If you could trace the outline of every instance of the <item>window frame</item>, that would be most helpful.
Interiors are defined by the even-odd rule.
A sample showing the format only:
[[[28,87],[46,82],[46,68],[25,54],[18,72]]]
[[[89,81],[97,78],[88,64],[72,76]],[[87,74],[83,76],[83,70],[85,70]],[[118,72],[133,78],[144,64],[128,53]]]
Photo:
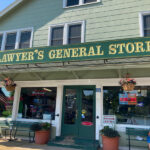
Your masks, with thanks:
[[[85,3],[84,4],[84,0],[79,0],[79,4],[77,5],[67,6],[67,0],[63,0],[63,8],[67,8],[79,6],[92,4],[101,2],[101,0],[96,0],[95,2]]]
[[[30,48],[34,45],[32,44],[33,42],[33,27],[29,27],[31,28],[27,28],[17,29],[11,30],[0,32],[0,34],[4,35],[3,36],[2,39],[2,43],[0,51],[5,51],[5,47],[7,38],[7,34],[12,33],[16,33],[16,34],[15,49],[19,49],[19,45],[21,36],[21,32],[27,31],[31,31],[30,45],[29,43],[30,46],[28,47]]]
[[[56,24],[52,25],[49,27],[48,42],[48,46],[53,46],[51,45],[52,33],[52,29],[55,28],[59,27],[63,27],[63,45],[67,45],[68,44],[69,32],[69,26],[74,25],[81,24],[81,43],[84,43],[85,41],[85,21],[77,21],[73,22],[68,22],[60,24]]]
[[[3,41],[3,32],[0,32],[0,37],[2,34],[2,39],[0,47],[0,51],[1,50]]]
[[[140,32],[140,36],[143,37],[144,37],[144,16],[150,15],[150,11],[143,11],[145,12],[140,12],[139,15],[139,20]]]

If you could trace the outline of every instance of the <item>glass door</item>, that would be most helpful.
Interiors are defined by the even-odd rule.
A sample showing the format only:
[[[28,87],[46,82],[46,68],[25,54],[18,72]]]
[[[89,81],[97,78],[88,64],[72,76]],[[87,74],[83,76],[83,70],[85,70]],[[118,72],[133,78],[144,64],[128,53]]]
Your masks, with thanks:
[[[64,97],[63,106],[62,125],[62,136],[68,136],[66,135],[73,136],[80,138],[93,139],[95,138],[95,86],[66,86],[64,89]]]

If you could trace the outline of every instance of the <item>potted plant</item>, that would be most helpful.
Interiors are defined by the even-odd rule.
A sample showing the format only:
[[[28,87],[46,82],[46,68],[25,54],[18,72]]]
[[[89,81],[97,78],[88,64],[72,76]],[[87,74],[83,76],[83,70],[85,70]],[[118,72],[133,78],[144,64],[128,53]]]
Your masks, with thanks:
[[[2,82],[1,80],[1,84],[5,87],[7,91],[14,91],[16,86],[16,85],[13,80],[8,77],[9,78],[5,78]]]
[[[50,132],[51,124],[47,122],[43,122],[45,123],[36,123],[32,124],[30,129],[35,132],[35,143],[38,144],[47,144],[50,138]]]
[[[103,150],[118,150],[119,144],[119,140],[120,136],[118,132],[118,131],[115,130],[115,129],[108,127],[110,126],[105,126],[101,131],[100,129],[100,133],[102,137]]]
[[[130,91],[134,90],[135,84],[136,86],[136,81],[134,79],[127,77],[130,75],[128,74],[127,73],[126,78],[121,79],[119,82],[119,83],[122,87],[124,91]]]

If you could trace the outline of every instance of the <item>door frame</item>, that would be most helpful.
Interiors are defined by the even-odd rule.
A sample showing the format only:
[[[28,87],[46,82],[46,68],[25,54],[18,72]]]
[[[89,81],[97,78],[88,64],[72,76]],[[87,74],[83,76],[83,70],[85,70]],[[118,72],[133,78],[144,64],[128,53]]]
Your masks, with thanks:
[[[81,101],[81,97],[82,97],[80,92],[78,92],[83,90],[81,89],[90,89],[92,88],[94,92],[93,95],[93,101],[94,99],[93,106],[93,121],[94,125],[93,130],[93,138],[91,139],[95,139],[96,137],[96,131],[95,133],[96,129],[96,85],[67,85],[65,86],[64,84],[63,93],[63,97],[62,112],[61,127],[61,136],[63,136],[63,129],[64,121],[65,105],[65,92],[67,88],[77,89],[77,96]],[[79,121],[79,117],[78,117],[77,121],[77,125],[76,123],[78,130],[79,130],[80,125],[78,124],[82,122]],[[77,107],[81,107],[82,106],[82,102],[78,102],[80,103],[77,103]],[[77,110],[80,111],[77,113],[81,113],[81,110]]]

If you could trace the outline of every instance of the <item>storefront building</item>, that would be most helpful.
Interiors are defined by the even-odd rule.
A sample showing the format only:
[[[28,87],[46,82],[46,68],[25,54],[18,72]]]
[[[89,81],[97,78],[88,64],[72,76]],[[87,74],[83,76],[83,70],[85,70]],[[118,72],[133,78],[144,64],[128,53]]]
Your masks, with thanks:
[[[114,116],[115,120],[116,128],[124,135],[126,127],[140,128],[150,128],[150,66],[149,62],[150,48],[150,8],[149,10],[150,1],[145,0],[141,1],[131,0],[123,1],[111,0],[76,0],[72,2],[71,0],[57,0],[53,1],[45,0],[33,0],[29,1],[25,0],[16,0],[13,4],[0,13],[0,79],[2,80],[7,77],[13,78],[17,86],[16,86],[13,98],[12,115],[12,120],[29,121],[33,122],[38,121],[52,121],[52,125],[56,129],[55,136],[65,136],[69,135],[83,138],[99,140],[99,131],[106,123],[104,117]],[[134,92],[136,98],[134,103],[122,103],[119,96],[124,93],[119,83],[120,79],[124,77],[127,73],[136,80],[136,86]],[[1,110],[0,115],[2,119],[6,119],[3,111],[7,112],[7,96],[9,93],[3,88],[1,88],[0,106]]]

